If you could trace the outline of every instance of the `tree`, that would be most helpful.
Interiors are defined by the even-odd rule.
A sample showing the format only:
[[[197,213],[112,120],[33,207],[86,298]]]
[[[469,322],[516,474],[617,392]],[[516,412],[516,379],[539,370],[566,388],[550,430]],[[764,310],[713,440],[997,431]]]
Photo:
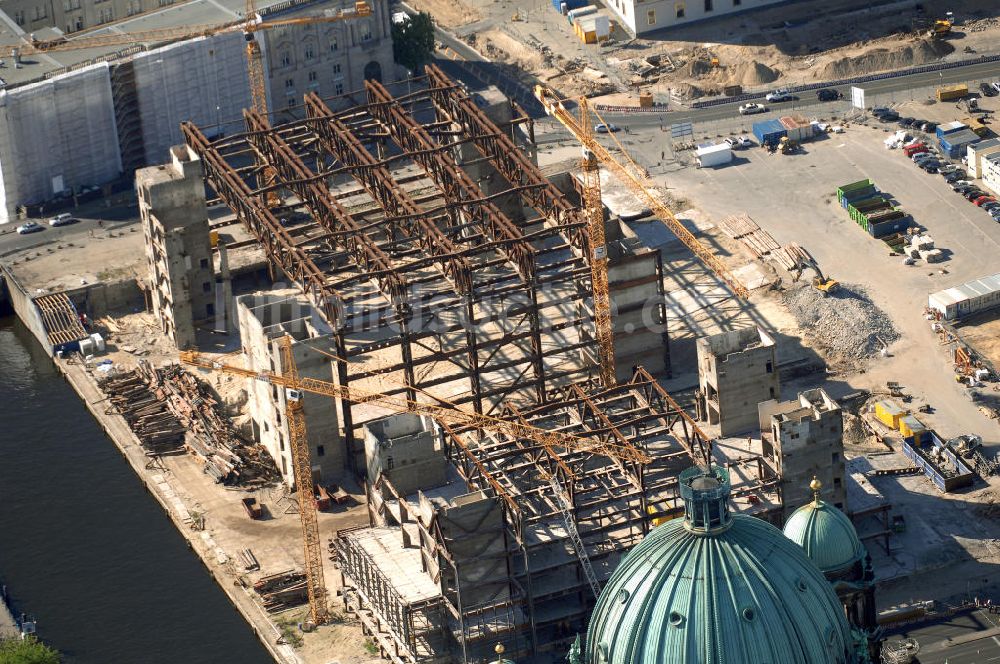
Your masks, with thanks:
[[[62,658],[59,652],[40,642],[33,635],[23,639],[15,638],[0,640],[0,664],[60,664]]]
[[[416,15],[408,17],[408,20],[393,23],[392,30],[394,60],[408,69],[412,72],[416,72],[422,65],[430,61],[435,48],[435,30],[431,15],[426,12],[421,12]]]

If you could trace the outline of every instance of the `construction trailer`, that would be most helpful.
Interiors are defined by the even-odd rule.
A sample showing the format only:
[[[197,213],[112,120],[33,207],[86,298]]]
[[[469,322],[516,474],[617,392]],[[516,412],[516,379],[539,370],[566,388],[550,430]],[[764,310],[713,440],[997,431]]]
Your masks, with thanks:
[[[520,409],[509,404],[500,412],[503,419],[570,434],[600,444],[612,443],[648,456],[650,463],[638,464],[585,449],[546,448],[528,439],[434,426],[413,415],[394,416],[370,424],[367,433],[369,527],[340,531],[330,544],[343,577],[345,607],[356,613],[388,658],[395,662],[494,662],[494,645],[503,643],[508,657],[522,663],[560,660],[577,634],[583,633],[597,594],[625,554],[658,523],[681,514],[676,476],[694,463],[704,464],[711,455],[711,442],[646,371],[639,368],[630,379],[609,390],[593,382],[571,384],[553,391],[545,403]],[[776,499],[776,477],[755,476],[735,488],[742,497],[761,496],[747,502],[749,509],[763,510]]]

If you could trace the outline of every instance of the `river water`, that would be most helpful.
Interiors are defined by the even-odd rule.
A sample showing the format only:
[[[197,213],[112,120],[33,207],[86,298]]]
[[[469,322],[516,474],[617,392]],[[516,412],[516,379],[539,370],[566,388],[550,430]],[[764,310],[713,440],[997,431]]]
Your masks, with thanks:
[[[7,585],[16,608],[36,616],[41,639],[63,652],[71,664],[175,664],[212,663],[265,664],[273,661],[156,502],[27,330],[12,317],[0,318],[0,578]]]

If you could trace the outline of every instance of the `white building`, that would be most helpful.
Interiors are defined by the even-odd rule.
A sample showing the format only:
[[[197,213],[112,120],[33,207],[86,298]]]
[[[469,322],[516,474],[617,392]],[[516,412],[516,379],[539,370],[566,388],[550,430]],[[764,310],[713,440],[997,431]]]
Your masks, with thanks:
[[[930,308],[940,313],[944,320],[953,320],[968,316],[997,307],[1000,303],[1000,274],[994,274],[933,293],[929,297],[928,304]]]
[[[988,155],[1000,152],[1000,139],[991,139],[967,146],[967,172],[973,178],[977,178],[981,177],[982,159]]]
[[[607,0],[606,4],[617,16],[622,24],[632,33],[640,34],[758,8],[783,2],[787,4],[788,0]]]
[[[980,175],[983,185],[989,189],[994,193],[1000,195],[1000,151],[984,156],[980,163]]]

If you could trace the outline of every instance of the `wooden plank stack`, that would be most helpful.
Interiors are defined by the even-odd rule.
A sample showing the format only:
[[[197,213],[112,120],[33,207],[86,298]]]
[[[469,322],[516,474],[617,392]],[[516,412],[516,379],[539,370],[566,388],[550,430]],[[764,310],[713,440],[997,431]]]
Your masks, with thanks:
[[[163,454],[181,449],[184,443],[186,429],[169,410],[164,402],[158,399],[148,386],[140,369],[110,375],[99,380],[99,386],[108,397],[110,402],[122,415],[149,455]]]
[[[740,215],[731,215],[720,222],[721,229],[730,237],[741,242],[756,258],[762,258],[779,249],[779,245],[770,233],[763,229],[745,213]]]
[[[265,609],[274,612],[283,610],[304,604],[308,601],[308,593],[305,574],[300,572],[288,571],[264,577],[254,583],[254,589],[262,599]]]
[[[175,364],[156,369],[143,359],[135,370],[113,374],[98,381],[101,388],[126,419],[132,429],[152,454],[161,454],[184,446],[204,463],[204,470],[219,482],[228,484],[265,483],[279,479],[276,466],[264,448],[242,438],[209,390],[194,376]]]

